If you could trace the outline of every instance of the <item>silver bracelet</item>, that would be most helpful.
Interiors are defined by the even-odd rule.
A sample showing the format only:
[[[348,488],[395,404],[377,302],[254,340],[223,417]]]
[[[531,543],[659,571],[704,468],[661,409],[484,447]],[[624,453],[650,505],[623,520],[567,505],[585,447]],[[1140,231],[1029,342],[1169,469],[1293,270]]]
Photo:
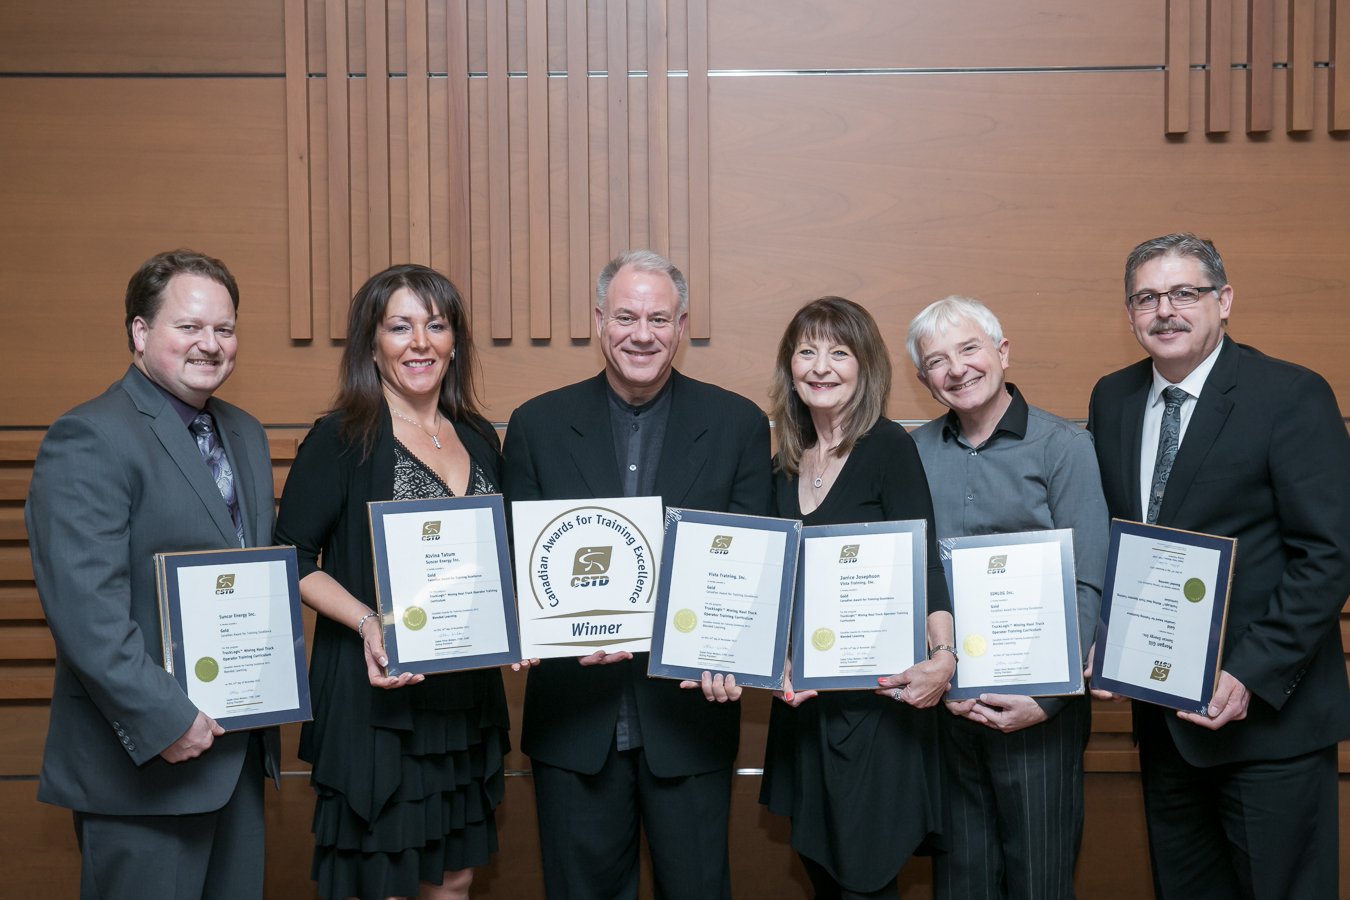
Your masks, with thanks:
[[[375,617],[379,614],[373,612],[365,615],[359,621],[356,629],[362,640],[364,640],[364,636],[362,632],[362,627],[365,621],[370,618]]]
[[[944,650],[952,654],[954,660],[959,662],[959,658],[955,647],[948,645],[936,645],[929,651],[928,658],[931,660],[933,656],[936,652]]]

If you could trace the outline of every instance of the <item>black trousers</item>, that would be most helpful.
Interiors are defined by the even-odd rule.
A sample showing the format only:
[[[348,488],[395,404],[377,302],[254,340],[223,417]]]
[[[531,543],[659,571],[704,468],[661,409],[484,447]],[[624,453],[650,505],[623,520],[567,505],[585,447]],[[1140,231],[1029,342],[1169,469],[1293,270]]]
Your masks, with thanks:
[[[264,859],[264,778],[261,733],[252,735],[236,788],[227,804],[215,812],[187,815],[116,816],[74,812],[74,823],[81,856],[80,900],[261,900],[263,893]]]
[[[940,900],[975,898],[994,900],[1073,900],[1073,877],[1081,842],[1084,818],[1083,755],[1091,729],[1091,709],[1087,697],[1073,699],[1050,720],[1007,734],[978,723],[944,714],[949,738],[944,747],[944,768],[949,798],[948,853],[934,856],[934,896]]]
[[[1210,767],[1193,767],[1179,754],[1165,720],[1173,711],[1137,703],[1139,747],[1149,843],[1156,897],[1160,900],[1279,900],[1331,900],[1338,896],[1338,785],[1336,745],[1285,760],[1234,763]]]
[[[710,773],[663,779],[651,774],[643,748],[619,752],[613,743],[604,767],[591,776],[533,761],[545,890],[549,900],[633,900],[638,894],[640,827],[646,831],[652,864],[656,900],[731,900],[727,836],[732,771],[728,768]]]

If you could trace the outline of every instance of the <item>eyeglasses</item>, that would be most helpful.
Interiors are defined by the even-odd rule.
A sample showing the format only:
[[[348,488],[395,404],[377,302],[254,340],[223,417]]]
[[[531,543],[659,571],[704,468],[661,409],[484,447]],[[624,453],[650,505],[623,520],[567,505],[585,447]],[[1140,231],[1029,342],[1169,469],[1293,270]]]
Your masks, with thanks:
[[[1163,297],[1167,297],[1174,308],[1183,308],[1191,306],[1198,302],[1203,294],[1209,292],[1217,292],[1221,288],[1213,286],[1204,287],[1184,287],[1165,292],[1141,292],[1128,297],[1127,301],[1131,308],[1137,311],[1148,311],[1157,309]]]

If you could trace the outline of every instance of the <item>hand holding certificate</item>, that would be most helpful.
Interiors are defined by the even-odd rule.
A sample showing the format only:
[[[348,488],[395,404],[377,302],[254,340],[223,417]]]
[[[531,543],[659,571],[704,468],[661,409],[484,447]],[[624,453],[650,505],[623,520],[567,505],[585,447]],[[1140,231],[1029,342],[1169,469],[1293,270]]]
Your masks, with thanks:
[[[227,732],[311,719],[296,556],[294,547],[271,547],[155,555],[165,666],[199,710],[212,718]]]
[[[703,672],[734,676],[737,686],[777,689],[782,688],[792,590],[796,574],[800,521],[671,508],[667,513],[667,528],[648,675],[700,682]]]
[[[878,677],[902,673],[926,656],[926,524],[925,520],[803,527],[803,546],[793,613],[793,688],[806,690],[877,689]]]
[[[388,676],[456,671],[509,664],[520,659],[502,499],[500,495],[477,495],[469,497],[369,502],[377,591]]]
[[[1071,528],[1062,530],[948,538],[939,542],[952,599],[959,659],[947,700],[965,700],[987,693],[1045,696],[1079,694],[1083,689]]]
[[[1093,688],[1205,716],[1218,682],[1236,540],[1113,519],[1091,682]]]

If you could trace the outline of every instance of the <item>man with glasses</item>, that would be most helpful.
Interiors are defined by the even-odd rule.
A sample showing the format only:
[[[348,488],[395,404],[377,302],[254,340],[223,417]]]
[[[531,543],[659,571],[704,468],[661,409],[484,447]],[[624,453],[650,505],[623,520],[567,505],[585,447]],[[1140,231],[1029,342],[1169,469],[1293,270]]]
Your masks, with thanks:
[[[1206,716],[1133,703],[1156,895],[1160,898],[1335,898],[1338,891],[1338,807],[1337,742],[1350,736],[1350,695],[1338,619],[1350,589],[1350,442],[1333,390],[1316,372],[1262,354],[1225,336],[1235,294],[1214,245],[1191,234],[1172,234],[1139,244],[1127,258],[1125,280],[1127,321],[1149,358],[1103,378],[1094,388],[1089,413],[1109,511],[1116,517],[1238,539],[1220,678]]]
[[[739,739],[739,686],[705,672],[702,683],[647,678],[648,653],[600,652],[581,658],[533,660],[525,695],[522,748],[532,761],[546,894],[551,898],[637,898],[640,826],[647,836],[657,896],[679,900],[730,900],[727,836],[732,770]],[[597,280],[593,322],[606,368],[599,375],[529,400],[512,414],[504,443],[506,496],[509,502],[660,495],[665,506],[759,515],[768,514],[771,498],[769,426],[766,416],[749,399],[681,375],[672,365],[687,322],[688,292],[684,277],[672,263],[651,251],[625,251],[606,266]]]

